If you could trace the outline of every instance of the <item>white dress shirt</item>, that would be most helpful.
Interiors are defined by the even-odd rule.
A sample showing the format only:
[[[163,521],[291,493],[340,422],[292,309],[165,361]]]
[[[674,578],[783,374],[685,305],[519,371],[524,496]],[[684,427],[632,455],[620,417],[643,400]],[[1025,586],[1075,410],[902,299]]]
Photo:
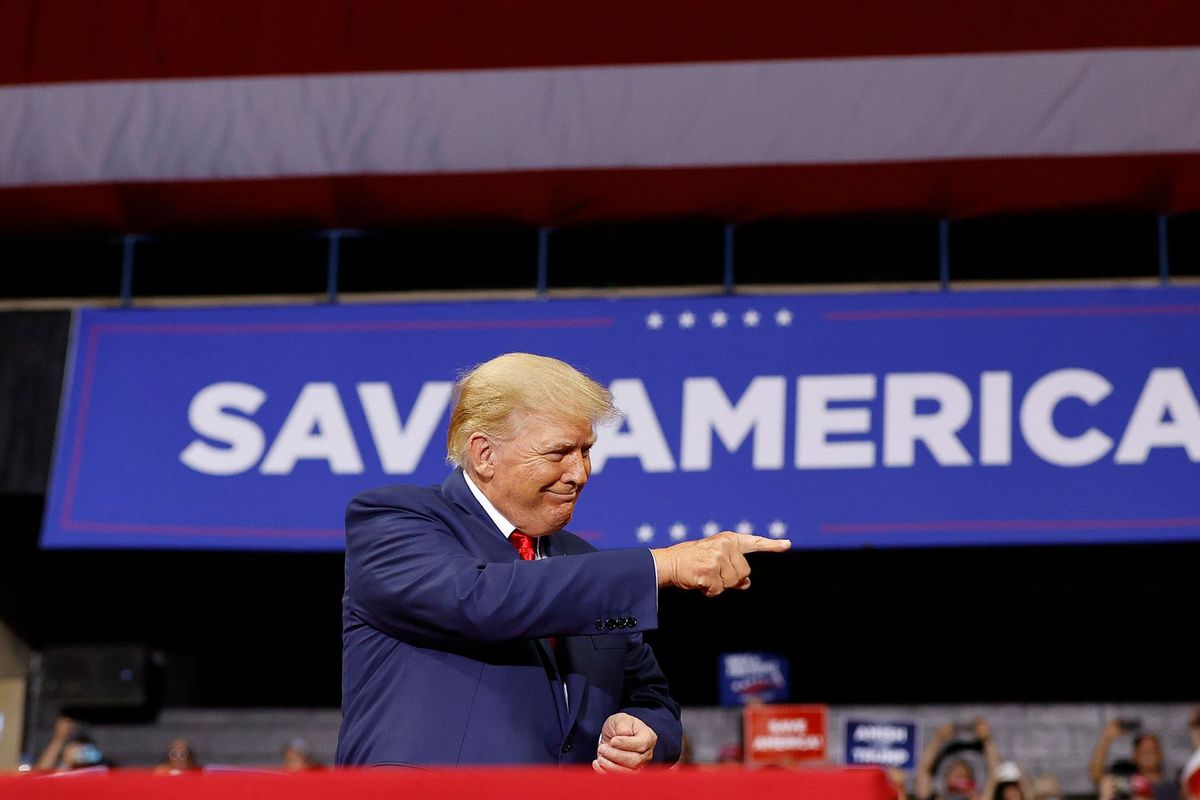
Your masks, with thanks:
[[[502,534],[508,539],[517,527],[505,517],[476,485],[464,469],[463,476],[470,491]],[[535,544],[535,555],[537,559],[542,558],[541,547],[541,537],[533,537]]]

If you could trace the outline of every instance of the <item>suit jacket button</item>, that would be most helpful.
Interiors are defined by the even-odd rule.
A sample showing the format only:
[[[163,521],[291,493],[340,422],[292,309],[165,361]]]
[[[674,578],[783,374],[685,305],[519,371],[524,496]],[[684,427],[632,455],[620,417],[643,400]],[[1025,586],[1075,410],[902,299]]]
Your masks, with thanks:
[[[597,618],[595,622],[595,626],[598,631],[603,631],[605,628],[605,624],[603,619]]]
[[[632,616],[628,618],[629,627],[636,627],[638,624],[637,618]]]
[[[568,741],[563,744],[561,749],[563,753],[570,753],[573,749],[573,744]]]
[[[620,628],[624,628],[629,627],[629,617],[624,617],[619,619],[618,624]]]
[[[605,623],[605,628],[609,630],[614,630],[617,626],[617,621],[613,618],[608,618]]]

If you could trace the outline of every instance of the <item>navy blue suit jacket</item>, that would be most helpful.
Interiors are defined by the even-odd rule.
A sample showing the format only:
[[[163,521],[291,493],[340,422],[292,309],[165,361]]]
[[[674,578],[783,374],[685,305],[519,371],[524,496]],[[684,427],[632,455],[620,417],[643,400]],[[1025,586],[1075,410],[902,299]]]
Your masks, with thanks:
[[[422,765],[588,763],[595,757],[601,727],[608,716],[622,710],[644,721],[659,735],[654,761],[674,763],[681,749],[679,706],[669,697],[666,680],[640,632],[657,627],[657,593],[653,557],[648,550],[599,551],[566,530],[550,535],[539,561],[521,561],[456,471],[439,487],[389,486],[358,495],[347,508],[345,587],[343,602],[343,717],[336,762],[343,765],[390,764]],[[556,637],[554,650],[546,639]]]

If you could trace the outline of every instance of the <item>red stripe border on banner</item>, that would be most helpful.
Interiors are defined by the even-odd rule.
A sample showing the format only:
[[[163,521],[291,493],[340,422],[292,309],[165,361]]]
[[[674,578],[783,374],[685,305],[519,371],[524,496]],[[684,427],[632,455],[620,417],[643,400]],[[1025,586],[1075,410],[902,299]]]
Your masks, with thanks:
[[[546,0],[470,4],[364,0],[298,5],[280,0],[171,0],[149,3],[139,0],[80,3],[75,0],[26,0],[7,4],[0,34],[0,85],[73,81],[615,64],[991,52],[1118,47],[1162,47],[1200,44],[1200,5],[1182,0],[1108,4],[1077,0],[971,3],[937,0],[909,3],[784,3],[756,0],[733,4],[711,0],[666,0],[636,5],[605,0],[579,5]]]

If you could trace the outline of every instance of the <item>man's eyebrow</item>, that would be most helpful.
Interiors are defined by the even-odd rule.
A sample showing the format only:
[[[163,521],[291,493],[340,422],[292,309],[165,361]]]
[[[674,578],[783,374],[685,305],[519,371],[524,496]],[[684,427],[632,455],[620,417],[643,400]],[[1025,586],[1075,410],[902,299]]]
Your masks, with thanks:
[[[542,448],[544,452],[554,452],[559,451],[572,450],[579,446],[589,448],[594,445],[597,437],[593,435],[583,442],[578,443],[574,440],[560,440],[548,443]]]

